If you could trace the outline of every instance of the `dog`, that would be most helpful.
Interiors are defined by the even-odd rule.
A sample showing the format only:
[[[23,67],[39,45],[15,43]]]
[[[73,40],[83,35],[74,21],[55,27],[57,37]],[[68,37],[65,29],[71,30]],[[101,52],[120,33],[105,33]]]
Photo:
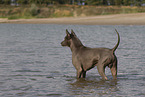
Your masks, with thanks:
[[[64,39],[65,40],[61,42],[62,47],[63,46],[67,46],[71,49],[72,55],[72,62],[74,66],[77,71],[77,78],[85,78],[86,76],[86,72],[96,66],[97,66],[98,71],[103,80],[108,80],[105,74],[105,69],[107,65],[111,70],[111,74],[112,72],[113,79],[117,79],[117,58],[114,52],[118,48],[120,41],[120,37],[118,32],[115,28],[115,30],[118,36],[118,41],[116,45],[112,49],[106,48],[92,48],[84,46],[77,36],[74,32],[75,31],[71,30],[71,34],[69,33],[67,29],[66,30],[66,35]]]

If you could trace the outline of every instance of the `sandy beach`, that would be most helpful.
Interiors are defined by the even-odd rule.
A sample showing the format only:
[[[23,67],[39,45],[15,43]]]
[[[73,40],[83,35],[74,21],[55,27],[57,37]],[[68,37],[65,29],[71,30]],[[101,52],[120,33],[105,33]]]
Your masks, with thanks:
[[[145,13],[134,13],[132,14],[123,14],[107,15],[100,15],[96,16],[84,17],[72,17],[56,18],[49,18],[33,19],[20,19],[12,20],[4,19],[0,18],[0,23],[8,23],[25,24],[72,24],[89,25],[145,25]]]

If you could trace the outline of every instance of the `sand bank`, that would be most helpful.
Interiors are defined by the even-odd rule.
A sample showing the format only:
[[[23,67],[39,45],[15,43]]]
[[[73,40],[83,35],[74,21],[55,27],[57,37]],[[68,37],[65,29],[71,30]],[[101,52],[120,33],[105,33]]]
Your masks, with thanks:
[[[20,19],[12,20],[4,19],[0,19],[0,23],[8,23],[25,24],[72,24],[89,25],[145,25],[145,13],[135,13],[131,14],[123,14],[107,15],[92,16],[88,17],[72,17],[56,18],[49,18],[33,19]]]

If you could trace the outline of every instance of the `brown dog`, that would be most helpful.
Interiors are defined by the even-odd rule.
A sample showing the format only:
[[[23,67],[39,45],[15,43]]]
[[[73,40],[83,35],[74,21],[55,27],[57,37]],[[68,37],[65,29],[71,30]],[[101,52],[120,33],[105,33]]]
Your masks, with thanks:
[[[62,47],[63,46],[67,46],[70,47],[70,48],[72,52],[72,62],[77,71],[77,78],[85,78],[86,74],[86,70],[87,71],[91,69],[96,66],[97,66],[98,71],[100,75],[101,75],[103,79],[107,80],[107,78],[105,74],[105,69],[107,65],[111,70],[111,74],[112,72],[113,79],[117,79],[117,58],[114,53],[118,46],[120,42],[120,38],[119,34],[115,28],[115,30],[117,33],[118,37],[118,41],[114,48],[111,49],[107,48],[90,48],[83,45],[76,35],[73,30],[71,30],[71,34],[70,34],[67,29],[66,31],[66,35],[64,39],[65,40],[61,42]]]

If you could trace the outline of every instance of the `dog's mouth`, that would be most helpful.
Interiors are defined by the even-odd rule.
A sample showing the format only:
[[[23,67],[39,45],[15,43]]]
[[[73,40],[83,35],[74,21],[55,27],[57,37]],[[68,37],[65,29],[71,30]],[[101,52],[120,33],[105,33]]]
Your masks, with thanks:
[[[66,46],[64,41],[62,41],[61,44],[61,46]]]

